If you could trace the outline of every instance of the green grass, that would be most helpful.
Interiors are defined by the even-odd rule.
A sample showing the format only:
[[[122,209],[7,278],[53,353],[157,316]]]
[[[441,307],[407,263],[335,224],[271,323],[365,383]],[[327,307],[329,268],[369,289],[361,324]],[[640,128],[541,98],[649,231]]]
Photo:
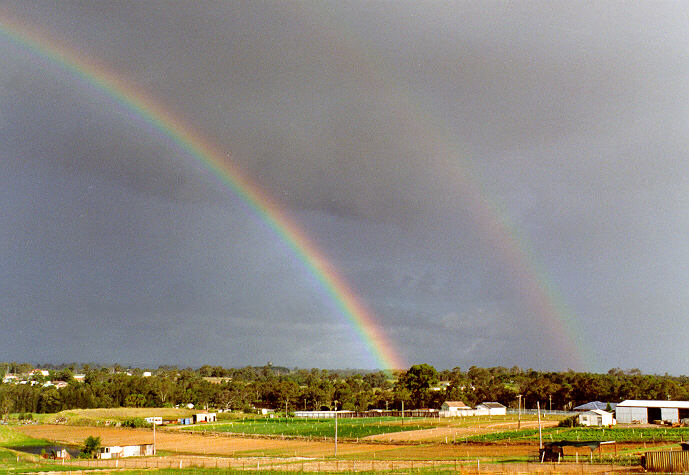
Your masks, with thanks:
[[[186,428],[182,430],[209,432],[224,432],[263,435],[277,435],[311,437],[335,437],[335,419],[277,419],[263,418],[265,419],[239,420],[234,422],[206,424]],[[438,425],[427,422],[405,420],[405,424],[401,425],[401,418],[361,418],[359,419],[338,419],[338,437],[345,439],[354,439],[379,434],[432,428]]]
[[[619,442],[677,442],[689,440],[689,428],[649,428],[629,427],[595,428],[576,427],[578,428],[544,428],[542,432],[544,441],[584,441],[588,440],[599,441],[606,441],[613,440]],[[533,440],[538,439],[538,429],[525,429],[518,431],[508,431],[484,435],[467,437],[465,441],[482,442],[493,442],[509,440]]]

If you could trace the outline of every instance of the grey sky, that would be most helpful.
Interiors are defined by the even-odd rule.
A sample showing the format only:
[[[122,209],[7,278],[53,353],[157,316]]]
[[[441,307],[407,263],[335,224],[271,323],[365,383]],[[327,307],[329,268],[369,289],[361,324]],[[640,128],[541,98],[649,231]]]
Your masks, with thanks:
[[[104,2],[3,2],[0,17],[38,31],[102,66],[162,104],[222,150],[293,217],[376,316],[382,330],[407,364],[426,362],[441,368],[496,365],[603,371],[615,366],[681,374],[688,299],[689,255],[685,242],[689,229],[689,87],[689,7],[683,2]],[[141,365],[262,364],[266,362],[301,367],[374,367],[376,363],[320,285],[286,244],[235,194],[155,128],[82,79],[0,34],[0,281],[0,360],[121,362]],[[534,301],[549,296],[548,313]]]

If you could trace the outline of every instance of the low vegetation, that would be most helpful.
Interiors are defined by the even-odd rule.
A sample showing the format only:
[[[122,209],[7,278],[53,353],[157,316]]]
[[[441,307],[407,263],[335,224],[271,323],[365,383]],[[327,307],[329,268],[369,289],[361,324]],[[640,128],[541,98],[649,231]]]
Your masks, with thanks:
[[[335,434],[335,420],[333,419],[264,418],[206,425],[191,426],[182,430],[209,432],[221,432],[241,434],[274,435],[309,437],[326,437],[333,438]],[[359,439],[367,436],[388,433],[417,430],[437,427],[437,424],[420,420],[408,420],[403,425],[401,418],[386,418],[371,418],[341,419],[337,420],[338,437],[345,439]]]

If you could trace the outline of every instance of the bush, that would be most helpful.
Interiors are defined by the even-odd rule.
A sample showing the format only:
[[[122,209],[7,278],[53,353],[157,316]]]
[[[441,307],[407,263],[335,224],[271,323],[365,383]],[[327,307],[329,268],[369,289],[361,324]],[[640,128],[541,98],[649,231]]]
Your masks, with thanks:
[[[558,427],[578,427],[579,425],[578,419],[578,415],[574,415],[562,420],[558,423]]]
[[[131,417],[133,418],[128,418],[121,422],[121,426],[131,428],[140,428],[151,427],[151,424],[146,421],[142,418],[138,417]]]

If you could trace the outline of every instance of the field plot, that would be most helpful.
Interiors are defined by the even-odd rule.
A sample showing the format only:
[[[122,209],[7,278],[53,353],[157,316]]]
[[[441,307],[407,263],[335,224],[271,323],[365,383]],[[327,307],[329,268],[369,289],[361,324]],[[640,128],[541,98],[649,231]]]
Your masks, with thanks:
[[[184,431],[269,435],[307,437],[305,438],[322,437],[335,438],[335,419],[272,419],[266,418],[252,420],[240,420],[231,422],[208,424],[179,428]],[[412,420],[404,424],[397,418],[362,418],[358,419],[338,419],[338,437],[342,439],[358,439],[377,434],[384,434],[433,428],[437,425],[422,419],[417,421]]]

